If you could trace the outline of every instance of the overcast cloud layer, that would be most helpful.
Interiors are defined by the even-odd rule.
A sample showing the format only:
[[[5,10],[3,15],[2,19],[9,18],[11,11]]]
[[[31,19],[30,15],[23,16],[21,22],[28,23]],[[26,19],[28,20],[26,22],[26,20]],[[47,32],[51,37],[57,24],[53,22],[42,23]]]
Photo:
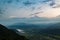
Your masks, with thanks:
[[[13,18],[14,17],[19,18],[24,17],[28,17],[28,18],[32,16],[36,16],[35,15],[39,17],[46,17],[50,18],[51,17],[55,17],[59,15],[60,15],[60,0],[0,0],[0,18]]]

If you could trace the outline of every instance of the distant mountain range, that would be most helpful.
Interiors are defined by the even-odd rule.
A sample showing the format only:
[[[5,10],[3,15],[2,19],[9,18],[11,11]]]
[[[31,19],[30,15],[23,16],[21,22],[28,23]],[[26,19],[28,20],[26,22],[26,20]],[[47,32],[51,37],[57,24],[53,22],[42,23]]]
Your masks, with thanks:
[[[30,40],[60,40],[60,23],[48,24],[31,24],[27,23],[29,24],[23,23],[19,23],[9,26],[10,30],[11,28],[14,29],[20,29],[24,30],[25,34],[24,32],[24,35],[27,36],[27,38],[30,38]],[[19,32],[18,31],[18,33],[19,33]],[[26,35],[26,34],[27,34],[28,35]]]

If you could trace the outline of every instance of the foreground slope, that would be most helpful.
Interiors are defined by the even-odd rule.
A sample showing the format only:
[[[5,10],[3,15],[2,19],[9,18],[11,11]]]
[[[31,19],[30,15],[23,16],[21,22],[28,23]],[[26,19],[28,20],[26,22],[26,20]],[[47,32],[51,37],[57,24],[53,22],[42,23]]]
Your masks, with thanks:
[[[13,31],[8,29],[4,26],[0,24],[0,40],[29,40],[23,36],[19,35]]]

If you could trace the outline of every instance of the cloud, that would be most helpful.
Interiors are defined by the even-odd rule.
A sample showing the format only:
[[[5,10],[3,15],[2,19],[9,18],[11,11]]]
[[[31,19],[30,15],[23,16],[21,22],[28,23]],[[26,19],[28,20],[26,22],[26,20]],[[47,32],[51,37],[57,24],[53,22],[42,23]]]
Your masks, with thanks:
[[[0,8],[0,15],[2,15],[3,14],[5,10],[4,10]]]
[[[4,4],[12,3],[13,0],[0,0],[0,4],[6,5]]]
[[[1,8],[0,10],[0,14],[3,14]]]
[[[26,6],[29,6],[35,4],[35,3],[30,1],[26,1],[22,3]]]
[[[2,17],[2,13],[3,14],[1,10],[0,11],[0,17]]]
[[[42,0],[43,3],[45,3],[53,0]],[[41,1],[40,0],[40,2],[41,2]]]
[[[53,3],[55,4],[51,7],[54,8],[59,8],[60,6],[60,0],[55,0],[51,3]]]
[[[37,12],[33,14],[29,15],[32,16],[37,15],[44,12],[42,12],[41,10],[41,12]]]
[[[21,0],[16,0],[16,2],[19,2]]]
[[[7,3],[12,3],[12,0],[8,0]]]
[[[29,15],[38,15],[38,16],[40,15],[45,17],[45,14],[46,16],[51,14],[56,14],[56,13],[54,13],[53,9],[56,10],[55,8],[60,8],[60,1],[59,0],[0,0],[0,6],[3,10],[0,11],[0,13],[1,15],[5,14],[6,17],[8,17],[9,16],[10,18],[13,18],[18,16],[18,17],[29,17]],[[5,13],[4,12],[3,10],[5,10]],[[11,15],[13,15],[12,17]],[[7,9],[4,9],[7,8]],[[51,12],[51,13],[48,13]],[[53,11],[53,13],[52,12]],[[49,11],[48,10],[49,10]],[[52,11],[51,10],[52,10]],[[48,12],[47,11],[48,11]],[[57,12],[58,13],[58,12]],[[53,16],[53,15],[52,16]]]
[[[53,0],[50,4],[50,6],[54,6],[55,4],[55,2]]]
[[[11,16],[8,18],[19,18],[16,16]]]

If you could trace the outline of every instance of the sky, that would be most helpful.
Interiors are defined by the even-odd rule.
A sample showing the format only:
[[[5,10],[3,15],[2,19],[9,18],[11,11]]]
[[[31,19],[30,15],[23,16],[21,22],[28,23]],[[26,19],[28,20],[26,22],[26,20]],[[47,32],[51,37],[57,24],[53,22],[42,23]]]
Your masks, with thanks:
[[[24,18],[22,17],[28,18],[36,16],[41,17],[43,17],[52,18],[57,16],[60,15],[60,0],[0,0],[0,18],[4,18],[2,19],[7,18]]]

